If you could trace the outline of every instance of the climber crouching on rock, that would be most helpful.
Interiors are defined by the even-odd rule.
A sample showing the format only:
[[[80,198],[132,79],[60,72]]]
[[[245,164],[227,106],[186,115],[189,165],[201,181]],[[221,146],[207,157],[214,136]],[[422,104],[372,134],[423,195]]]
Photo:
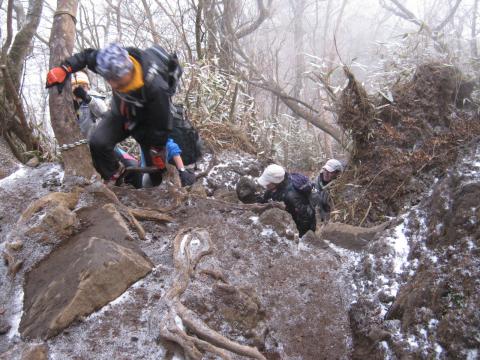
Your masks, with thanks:
[[[105,48],[99,50],[87,49],[68,58],[59,66],[51,69],[47,76],[47,88],[57,85],[60,89],[70,74],[78,71],[86,67],[105,78],[112,88],[113,94],[111,109],[93,132],[89,143],[94,165],[106,183],[115,183],[123,174],[125,167],[115,158],[114,149],[116,144],[131,136],[140,144],[147,166],[156,166],[161,169],[165,169],[165,146],[173,125],[170,107],[170,98],[175,91],[177,79],[167,80],[159,71],[158,59],[151,52],[134,48],[124,48],[113,42]],[[176,58],[172,56],[168,61],[168,69],[170,74],[181,74],[181,69]],[[162,181],[162,171],[151,175],[153,185],[159,185]]]
[[[271,200],[285,203],[286,209],[291,215],[296,224],[300,236],[302,236],[309,230],[315,231],[316,227],[315,209],[311,206],[309,198],[312,190],[312,184],[305,175],[296,173],[289,174],[285,172],[284,168],[276,164],[272,164],[267,167],[257,181],[266,190],[259,202],[265,203]]]

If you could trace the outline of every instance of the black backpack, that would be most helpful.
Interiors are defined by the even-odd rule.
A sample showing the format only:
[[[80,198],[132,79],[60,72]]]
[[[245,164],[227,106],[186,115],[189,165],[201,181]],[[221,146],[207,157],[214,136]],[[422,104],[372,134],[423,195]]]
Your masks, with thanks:
[[[201,157],[203,150],[203,145],[198,132],[193,126],[189,120],[182,104],[172,104],[173,124],[173,129],[169,137],[173,139],[175,143],[179,146],[182,151],[181,156],[184,163],[186,165],[194,164]]]
[[[183,70],[179,63],[177,55],[174,53],[170,54],[165,49],[158,45],[155,45],[145,50],[152,60],[152,64],[147,71],[145,78],[149,83],[159,73],[166,82],[166,90],[170,96],[174,95],[176,91],[180,77],[183,73]]]
[[[308,196],[312,192],[313,186],[308,177],[303,174],[299,173],[290,173],[289,175],[290,181],[293,187],[298,191]]]

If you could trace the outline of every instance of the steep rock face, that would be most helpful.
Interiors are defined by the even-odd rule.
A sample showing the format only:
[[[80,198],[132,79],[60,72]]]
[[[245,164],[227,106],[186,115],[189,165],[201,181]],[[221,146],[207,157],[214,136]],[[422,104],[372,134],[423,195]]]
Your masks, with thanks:
[[[51,253],[27,274],[25,282],[24,315],[20,324],[20,333],[27,338],[47,338],[57,334],[76,320],[88,315],[119,296],[133,283],[147,274],[152,268],[151,262],[128,240],[130,236],[127,228],[119,214],[114,211],[111,206],[107,206],[88,213],[88,220],[93,224],[82,232],[73,237]]]

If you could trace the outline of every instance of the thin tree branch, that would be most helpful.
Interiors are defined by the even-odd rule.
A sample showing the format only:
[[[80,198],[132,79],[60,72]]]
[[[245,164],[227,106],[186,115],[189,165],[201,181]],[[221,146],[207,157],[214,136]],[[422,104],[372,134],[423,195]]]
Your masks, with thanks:
[[[5,61],[9,46],[10,46],[12,41],[13,35],[13,25],[12,21],[13,17],[13,0],[8,0],[7,9],[7,36],[4,44],[2,48],[2,61]]]
[[[462,0],[457,0],[456,4],[453,7],[450,12],[440,24],[436,26],[433,30],[436,32],[441,31],[451,20],[455,14]]]

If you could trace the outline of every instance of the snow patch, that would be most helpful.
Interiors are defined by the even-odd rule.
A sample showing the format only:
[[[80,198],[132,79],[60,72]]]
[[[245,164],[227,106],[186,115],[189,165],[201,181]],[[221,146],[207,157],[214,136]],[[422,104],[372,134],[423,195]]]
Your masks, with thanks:
[[[186,331],[186,329],[181,318],[177,315],[176,315],[174,319],[175,321],[175,325],[176,323],[177,327],[183,331]]]
[[[407,262],[407,258],[410,250],[407,239],[404,232],[405,228],[405,224],[403,223],[399,225],[394,229],[394,236],[390,238],[390,245],[394,248],[395,252],[395,256],[393,260],[394,268],[394,273],[401,274],[403,265]]]
[[[410,335],[407,339],[408,344],[413,348],[419,348],[419,345],[416,339],[413,335]]]
[[[22,287],[19,287],[14,300],[12,306],[15,312],[14,313],[11,320],[11,328],[7,335],[9,339],[16,337],[20,337],[19,331],[19,327],[23,314],[23,310],[24,292]]]
[[[264,228],[261,233],[260,235],[263,236],[267,236],[267,237],[271,236],[275,234],[274,230],[270,228]]]
[[[191,241],[190,244],[191,247],[194,248],[198,247],[201,243],[202,242],[198,239],[195,239]]]
[[[435,343],[434,348],[435,352],[437,356],[437,358],[440,357],[440,356],[443,352],[443,348],[437,343]]]
[[[439,321],[436,319],[432,319],[430,320],[428,325],[429,329],[435,328],[437,326]]]
[[[189,234],[185,234],[182,239],[181,242],[180,247],[180,251],[182,255],[185,255],[185,244],[189,236]]]
[[[21,166],[19,169],[7,177],[4,178],[0,180],[0,187],[5,188],[11,187],[12,183],[19,179],[24,177],[28,174],[28,170],[25,166]]]
[[[467,355],[466,360],[478,360],[478,349],[468,349],[467,351]]]

